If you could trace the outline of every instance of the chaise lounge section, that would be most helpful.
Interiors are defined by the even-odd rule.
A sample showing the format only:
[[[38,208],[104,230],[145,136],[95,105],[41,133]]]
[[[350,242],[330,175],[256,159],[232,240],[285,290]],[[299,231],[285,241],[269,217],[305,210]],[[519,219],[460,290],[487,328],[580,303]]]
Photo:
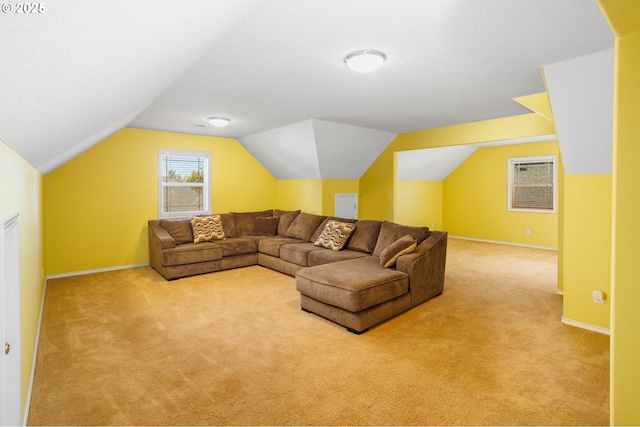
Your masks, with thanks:
[[[231,212],[200,218],[149,221],[149,239],[150,265],[168,280],[199,274],[252,265],[260,265],[295,277],[296,288],[300,293],[302,310],[318,315],[345,327],[351,332],[360,333],[438,295],[443,292],[447,242],[447,232],[374,220],[357,220],[275,209],[256,212]],[[204,236],[196,234],[204,222],[212,228]]]

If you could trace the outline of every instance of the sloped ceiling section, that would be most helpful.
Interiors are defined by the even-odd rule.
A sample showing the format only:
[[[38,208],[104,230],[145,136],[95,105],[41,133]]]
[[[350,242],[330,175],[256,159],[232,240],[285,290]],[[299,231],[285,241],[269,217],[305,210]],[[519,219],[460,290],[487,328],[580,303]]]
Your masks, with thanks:
[[[462,145],[460,146],[440,147],[421,150],[417,150],[398,152],[397,157],[397,178],[401,180],[442,181],[471,155],[477,150],[477,147],[472,145]]]
[[[515,101],[539,115],[550,121],[553,121],[553,116],[547,92],[543,92],[536,94],[530,95],[514,98],[514,102]]]
[[[482,143],[443,147],[406,151],[397,153],[397,179],[402,180],[435,181],[442,181],[479,148],[495,146],[532,143],[539,142],[552,141],[556,139],[556,134],[487,142]]]
[[[313,125],[320,170],[320,177],[324,179],[359,179],[393,139],[398,134],[382,131],[313,119]]]
[[[35,167],[45,174],[126,125],[163,92],[223,35],[238,23],[257,2],[252,0],[172,1],[66,0],[45,3],[45,12],[35,15],[3,14],[0,29],[2,64],[0,68],[0,138]]]
[[[395,133],[380,131],[314,119],[305,121],[240,138],[239,142],[277,179],[305,179],[309,178],[332,179],[359,179],[362,175],[396,135]]]
[[[320,174],[313,130],[312,120],[297,123],[245,137],[239,138],[239,142],[277,179],[290,179],[319,178]]]
[[[544,66],[544,71],[565,170],[567,174],[607,174],[612,172],[613,129],[614,66],[614,49],[602,51],[550,65]]]

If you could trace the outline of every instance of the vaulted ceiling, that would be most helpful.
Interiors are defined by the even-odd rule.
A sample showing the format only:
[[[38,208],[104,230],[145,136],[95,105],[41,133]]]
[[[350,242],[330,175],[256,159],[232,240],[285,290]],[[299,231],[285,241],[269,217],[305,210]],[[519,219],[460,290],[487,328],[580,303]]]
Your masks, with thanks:
[[[355,153],[365,149],[377,154],[399,133],[531,112],[512,99],[545,91],[541,70],[542,66],[612,48],[615,39],[594,0],[182,0],[58,0],[44,3],[44,12],[32,14],[3,13],[0,17],[0,138],[45,175],[121,128],[131,127],[236,138],[277,177],[357,178],[376,157],[357,156],[344,165],[332,152],[338,147]],[[383,68],[374,74],[355,74],[344,67],[343,58],[350,51],[368,48],[382,50],[388,56]],[[232,119],[228,128],[208,127],[205,118],[220,115]],[[308,166],[302,170],[291,170],[291,157]]]

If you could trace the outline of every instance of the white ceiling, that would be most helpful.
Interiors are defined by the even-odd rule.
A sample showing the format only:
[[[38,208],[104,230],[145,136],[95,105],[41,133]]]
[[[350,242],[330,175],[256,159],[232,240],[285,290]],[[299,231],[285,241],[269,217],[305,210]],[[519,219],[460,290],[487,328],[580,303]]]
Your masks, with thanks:
[[[530,112],[511,98],[545,91],[540,67],[613,47],[614,37],[594,0],[182,0],[60,0],[46,3],[46,12],[35,16],[3,14],[0,27],[0,138],[45,174],[124,126],[239,138],[248,144],[273,143],[279,150],[266,148],[262,162],[277,164],[281,149],[316,150],[315,163],[304,169],[322,177],[353,177],[353,171],[335,171],[328,154],[341,124],[346,133],[339,141],[350,150],[366,149],[368,138],[362,129],[391,134]],[[385,51],[388,60],[379,72],[360,76],[346,69],[341,59],[352,50],[370,48]],[[298,129],[313,127],[297,147],[267,138],[273,129]],[[215,115],[231,117],[231,124],[223,129],[203,126],[206,117]],[[290,169],[292,161],[268,168],[276,176],[299,176]],[[360,171],[369,159],[348,166]]]

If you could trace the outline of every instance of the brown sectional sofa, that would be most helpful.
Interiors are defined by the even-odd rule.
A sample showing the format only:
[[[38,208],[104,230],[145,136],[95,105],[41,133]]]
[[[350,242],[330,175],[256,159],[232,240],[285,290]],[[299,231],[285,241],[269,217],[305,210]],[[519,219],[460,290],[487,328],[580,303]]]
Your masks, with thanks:
[[[257,212],[237,212],[219,214],[224,232],[224,239],[194,243],[190,219],[148,221],[150,266],[168,280],[193,275],[252,265],[260,265],[296,277],[296,289],[301,293],[301,308],[344,326],[352,332],[360,333],[443,292],[447,241],[447,233],[422,227],[414,227],[376,220],[356,220],[323,216],[296,211],[285,211],[276,209]],[[318,246],[316,242],[330,220],[356,224],[345,245],[339,250]],[[381,267],[381,256],[387,261],[390,246],[405,235],[416,244],[400,255],[391,267]]]

